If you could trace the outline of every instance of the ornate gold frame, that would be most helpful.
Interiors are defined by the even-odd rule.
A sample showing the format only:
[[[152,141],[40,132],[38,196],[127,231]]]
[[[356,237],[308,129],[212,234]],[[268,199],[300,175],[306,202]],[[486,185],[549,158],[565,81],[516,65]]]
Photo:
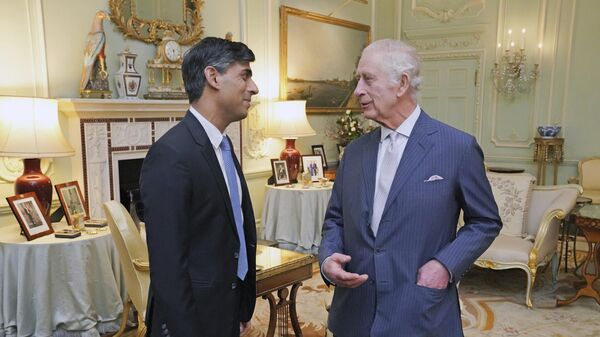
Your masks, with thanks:
[[[368,37],[365,42],[365,46],[369,44],[371,40],[371,33],[370,26],[354,22],[331,17],[286,6],[280,6],[280,97],[283,101],[287,99],[287,72],[288,50],[288,16],[291,15],[323,23],[335,25],[366,32]],[[346,107],[306,107],[307,113],[333,113],[346,111]],[[360,111],[358,106],[352,110]],[[344,55],[342,50],[339,55]]]
[[[178,35],[177,42],[183,45],[193,44],[201,39],[204,33],[202,25],[201,11],[204,1],[202,0],[179,0],[184,2],[184,12],[189,9],[187,3],[193,4],[195,9],[190,9],[191,17],[191,22],[187,24],[174,24],[160,19],[152,20],[147,20],[139,18],[134,14],[128,18],[124,16],[123,9],[126,0],[109,0],[110,16],[111,20],[116,24],[126,37],[134,38],[145,42],[157,44],[161,41],[165,31],[172,31]],[[135,0],[130,0],[131,13],[136,13]]]

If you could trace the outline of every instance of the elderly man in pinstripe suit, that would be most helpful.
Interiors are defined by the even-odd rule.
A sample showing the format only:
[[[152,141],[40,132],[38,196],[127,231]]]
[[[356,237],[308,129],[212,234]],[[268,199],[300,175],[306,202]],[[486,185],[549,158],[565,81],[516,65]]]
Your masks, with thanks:
[[[329,318],[329,327],[336,337],[451,337],[463,335],[456,284],[470,266],[488,247],[500,231],[502,224],[484,169],[482,151],[473,137],[429,117],[419,106],[416,99],[420,82],[418,57],[414,48],[400,41],[380,39],[363,50],[357,70],[359,81],[355,91],[365,117],[377,122],[381,126],[347,146],[336,176],[336,181],[325,219],[319,257],[325,282],[336,285]],[[461,208],[464,212],[465,226],[456,233],[456,225]]]

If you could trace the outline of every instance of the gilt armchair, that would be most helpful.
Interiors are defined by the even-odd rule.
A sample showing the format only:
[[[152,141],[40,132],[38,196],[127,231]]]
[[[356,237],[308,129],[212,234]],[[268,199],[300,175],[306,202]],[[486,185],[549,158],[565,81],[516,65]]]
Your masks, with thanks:
[[[569,178],[569,182],[581,185],[583,189],[582,197],[590,198],[594,204],[600,204],[600,157],[588,157],[580,160],[578,164],[578,176]]]
[[[150,279],[147,247],[141,236],[130,215],[122,204],[114,200],[106,202],[103,206],[111,232],[114,241],[118,251],[121,264],[125,277],[129,300],[125,303],[120,330],[112,337],[118,337],[122,335],[125,330],[131,304],[135,307],[138,313],[138,330],[136,336],[141,337],[146,335],[146,327],[144,323]]]
[[[553,277],[553,282],[557,280],[558,267],[557,248],[560,224],[565,217],[575,205],[576,200],[582,190],[579,185],[533,186],[535,178],[527,173],[519,174],[501,174],[487,173],[503,222],[503,229],[487,250],[476,260],[475,264],[480,267],[499,270],[517,268],[524,270],[527,275],[527,287],[525,301],[528,308],[533,308],[531,297],[532,290],[536,277],[537,269],[551,262]]]

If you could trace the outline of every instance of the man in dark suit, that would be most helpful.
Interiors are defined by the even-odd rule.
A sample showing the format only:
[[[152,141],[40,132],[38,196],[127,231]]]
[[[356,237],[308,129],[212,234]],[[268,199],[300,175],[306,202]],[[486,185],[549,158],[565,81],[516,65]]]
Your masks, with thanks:
[[[357,70],[359,81],[355,90],[365,117],[378,123],[381,127],[347,145],[337,176],[325,219],[319,257],[325,281],[336,285],[329,317],[329,327],[336,337],[454,337],[463,335],[456,284],[471,265],[485,250],[497,235],[502,225],[484,168],[482,151],[473,137],[433,119],[420,109],[416,99],[420,82],[418,57],[414,48],[400,41],[381,40],[373,43],[363,51]],[[466,225],[456,232],[458,216],[462,208]]]
[[[255,219],[247,186],[240,165],[232,150],[231,140],[223,133],[227,126],[246,117],[252,96],[258,93],[249,63],[255,58],[251,50],[242,43],[209,37],[204,39],[188,51],[183,61],[182,72],[186,90],[191,105],[183,120],[161,137],[150,149],[143,164],[140,181],[142,200],[145,207],[145,218],[150,261],[151,287],[146,319],[150,336],[205,337],[239,336],[247,331],[255,307],[256,281],[255,265],[256,241]]]

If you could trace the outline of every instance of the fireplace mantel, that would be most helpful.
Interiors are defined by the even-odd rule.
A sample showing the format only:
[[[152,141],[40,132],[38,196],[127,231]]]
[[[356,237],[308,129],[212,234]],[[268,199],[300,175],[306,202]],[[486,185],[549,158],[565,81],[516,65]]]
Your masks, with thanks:
[[[87,99],[69,98],[67,99],[59,99],[59,109],[68,117],[90,118],[97,117],[110,118],[110,116],[122,116],[122,114],[141,116],[147,116],[149,117],[159,115],[163,118],[164,114],[182,116],[187,111],[189,104],[187,100],[169,100],[115,99]]]

